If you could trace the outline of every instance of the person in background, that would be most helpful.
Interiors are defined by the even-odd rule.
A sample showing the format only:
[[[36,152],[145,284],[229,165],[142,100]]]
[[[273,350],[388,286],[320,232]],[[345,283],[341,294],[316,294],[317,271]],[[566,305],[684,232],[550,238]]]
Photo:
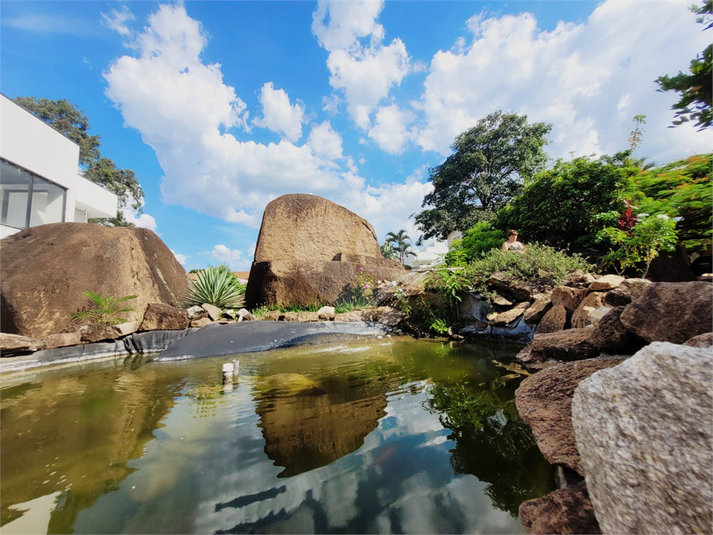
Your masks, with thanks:
[[[502,249],[507,250],[520,252],[524,252],[524,247],[522,243],[517,240],[518,234],[516,230],[509,230],[507,233],[507,240],[503,244]]]

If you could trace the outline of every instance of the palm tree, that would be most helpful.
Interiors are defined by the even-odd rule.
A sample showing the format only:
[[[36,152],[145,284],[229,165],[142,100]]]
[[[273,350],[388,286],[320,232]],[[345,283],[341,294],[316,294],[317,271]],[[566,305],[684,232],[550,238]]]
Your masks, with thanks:
[[[405,258],[408,256],[417,256],[411,249],[411,240],[407,233],[403,228],[396,233],[390,232],[386,235],[385,244],[390,244],[397,253],[402,264],[405,264]]]

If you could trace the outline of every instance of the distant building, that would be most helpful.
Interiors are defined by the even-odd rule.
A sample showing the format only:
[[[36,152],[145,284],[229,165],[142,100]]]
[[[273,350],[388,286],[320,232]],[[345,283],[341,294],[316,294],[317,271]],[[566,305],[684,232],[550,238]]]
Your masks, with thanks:
[[[28,227],[60,222],[86,222],[90,219],[116,217],[118,196],[79,175],[79,146],[0,93],[0,239]]]
[[[416,256],[408,256],[405,260],[405,264],[413,269],[433,267],[444,262],[445,255],[452,247],[454,239],[462,239],[462,234],[458,231],[454,231],[449,234],[446,242],[438,241],[433,241],[422,250],[414,251]]]

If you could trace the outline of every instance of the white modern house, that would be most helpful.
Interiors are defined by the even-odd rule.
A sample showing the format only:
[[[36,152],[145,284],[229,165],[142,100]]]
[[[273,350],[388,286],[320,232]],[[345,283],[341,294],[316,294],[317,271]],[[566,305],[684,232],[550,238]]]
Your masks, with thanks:
[[[409,266],[413,269],[433,267],[443,262],[445,254],[450,250],[453,244],[453,239],[462,239],[462,235],[459,231],[454,231],[449,234],[446,242],[433,240],[423,249],[414,251],[416,256],[408,256],[405,260],[405,264]]]
[[[79,175],[79,146],[69,139],[0,93],[0,239],[29,227],[56,222],[86,222],[90,219],[117,216],[117,196]]]

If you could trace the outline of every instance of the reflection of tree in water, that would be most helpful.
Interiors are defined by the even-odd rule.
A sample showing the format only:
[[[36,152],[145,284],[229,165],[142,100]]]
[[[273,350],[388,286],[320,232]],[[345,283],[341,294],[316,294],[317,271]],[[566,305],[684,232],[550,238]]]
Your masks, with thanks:
[[[452,430],[449,439],[456,441],[456,446],[451,452],[451,464],[456,473],[475,475],[480,480],[489,484],[485,491],[496,507],[517,517],[519,505],[524,501],[544,495],[553,490],[553,477],[552,468],[543,458],[534,440],[529,427],[521,421],[513,399],[513,390],[495,382],[486,386],[473,388],[463,384],[452,386],[433,385],[429,407],[442,413],[440,419],[443,426]]]

